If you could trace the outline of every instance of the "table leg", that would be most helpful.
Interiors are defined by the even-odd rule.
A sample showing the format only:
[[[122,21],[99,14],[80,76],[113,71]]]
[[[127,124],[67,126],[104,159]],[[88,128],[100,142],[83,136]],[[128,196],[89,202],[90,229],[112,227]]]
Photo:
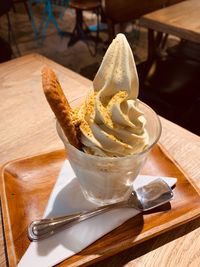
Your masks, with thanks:
[[[155,57],[156,52],[155,41],[155,35],[154,30],[150,29],[148,29],[148,56],[147,60],[148,62],[152,62],[152,61]]]
[[[164,49],[168,36],[168,34],[165,34],[161,32],[155,32],[154,30],[150,29],[148,29],[148,62],[152,62],[159,54],[161,54],[163,49]]]
[[[153,30],[152,29],[148,29],[148,51],[147,60],[143,63],[139,66],[141,66],[140,74],[140,78],[143,82],[145,80],[148,75],[149,71],[151,68],[153,62],[156,57],[156,47],[155,34]]]
[[[68,43],[68,47],[72,46],[77,42],[80,40],[84,41],[86,44],[91,55],[94,56],[96,55],[98,40],[99,42],[99,8],[96,9],[97,15],[97,26],[96,37],[92,36],[89,28],[83,19],[83,10],[76,8],[76,19],[75,26],[70,39]],[[89,42],[89,40],[91,40],[95,42],[94,53],[91,49]]]
[[[163,33],[159,32],[155,32],[154,30],[150,29],[148,29],[148,51],[147,60],[142,66],[141,70],[142,70],[140,75],[143,80],[145,80],[153,64],[153,63],[162,49],[163,39]]]

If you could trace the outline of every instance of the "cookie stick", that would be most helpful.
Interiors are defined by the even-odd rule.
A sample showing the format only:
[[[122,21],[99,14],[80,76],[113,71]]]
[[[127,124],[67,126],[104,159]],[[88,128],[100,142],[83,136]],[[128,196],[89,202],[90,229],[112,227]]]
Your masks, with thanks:
[[[44,67],[42,71],[42,83],[44,92],[47,100],[59,123],[64,132],[64,133],[68,139],[69,143],[79,149],[81,148],[81,144],[78,138],[78,133],[72,119],[72,110],[66,98],[58,80],[54,72],[49,68],[48,67]]]

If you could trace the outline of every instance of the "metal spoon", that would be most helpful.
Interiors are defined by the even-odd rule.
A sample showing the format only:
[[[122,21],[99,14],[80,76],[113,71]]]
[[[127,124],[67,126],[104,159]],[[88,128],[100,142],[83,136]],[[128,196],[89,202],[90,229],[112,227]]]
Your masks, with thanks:
[[[147,211],[159,206],[170,201],[172,199],[173,195],[172,189],[168,185],[165,181],[159,178],[144,186],[139,188],[132,192],[128,200],[121,202],[116,203],[103,206],[101,206],[91,211],[87,211],[69,215],[58,217],[46,219],[36,220],[31,223],[28,228],[28,236],[31,241],[37,241],[48,237],[54,234],[60,230],[70,227],[75,224],[92,217],[108,211],[115,208],[121,208],[123,207],[134,208],[140,211]]]

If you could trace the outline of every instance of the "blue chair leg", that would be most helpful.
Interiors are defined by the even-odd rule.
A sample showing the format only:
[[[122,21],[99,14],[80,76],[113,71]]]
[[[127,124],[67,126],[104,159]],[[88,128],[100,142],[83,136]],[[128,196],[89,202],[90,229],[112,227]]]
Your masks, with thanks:
[[[45,38],[47,29],[50,22],[52,22],[56,28],[57,32],[61,35],[61,31],[59,26],[53,13],[51,0],[28,0],[28,6],[31,19],[31,22],[34,33],[34,36],[37,41],[41,32],[42,40],[46,39]],[[38,29],[37,26],[36,26],[33,14],[32,5],[34,3],[44,3],[45,5],[42,15],[40,23]]]
[[[28,5],[29,13],[31,18],[31,22],[34,33],[34,36],[37,41],[39,34],[39,33],[36,26],[33,14],[32,7],[32,3],[35,1],[29,0],[28,1]]]
[[[45,25],[42,32],[41,37],[42,35],[42,40],[43,42],[46,36],[46,31],[48,27],[50,20],[50,18],[48,17],[45,23]]]
[[[49,20],[52,21],[55,26],[58,33],[61,34],[61,30],[60,29],[53,13],[51,0],[49,0],[46,2],[47,6],[47,12]]]
[[[40,23],[38,30],[39,33],[41,33],[44,26],[44,23],[47,22],[47,18],[46,18],[48,13],[47,12],[47,6],[45,5],[42,15]],[[48,26],[47,24],[46,28]]]

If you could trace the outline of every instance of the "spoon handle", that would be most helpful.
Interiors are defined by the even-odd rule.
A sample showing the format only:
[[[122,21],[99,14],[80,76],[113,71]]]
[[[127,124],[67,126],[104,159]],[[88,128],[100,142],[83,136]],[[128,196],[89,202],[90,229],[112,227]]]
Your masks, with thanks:
[[[108,211],[114,208],[120,208],[128,205],[128,201],[122,201],[124,202],[120,202],[103,206],[102,206],[90,211],[82,212],[64,216],[60,217],[56,217],[47,219],[43,219],[32,221],[28,228],[28,236],[31,241],[37,241],[48,237],[63,229],[65,229],[74,225],[75,224],[95,216]]]

